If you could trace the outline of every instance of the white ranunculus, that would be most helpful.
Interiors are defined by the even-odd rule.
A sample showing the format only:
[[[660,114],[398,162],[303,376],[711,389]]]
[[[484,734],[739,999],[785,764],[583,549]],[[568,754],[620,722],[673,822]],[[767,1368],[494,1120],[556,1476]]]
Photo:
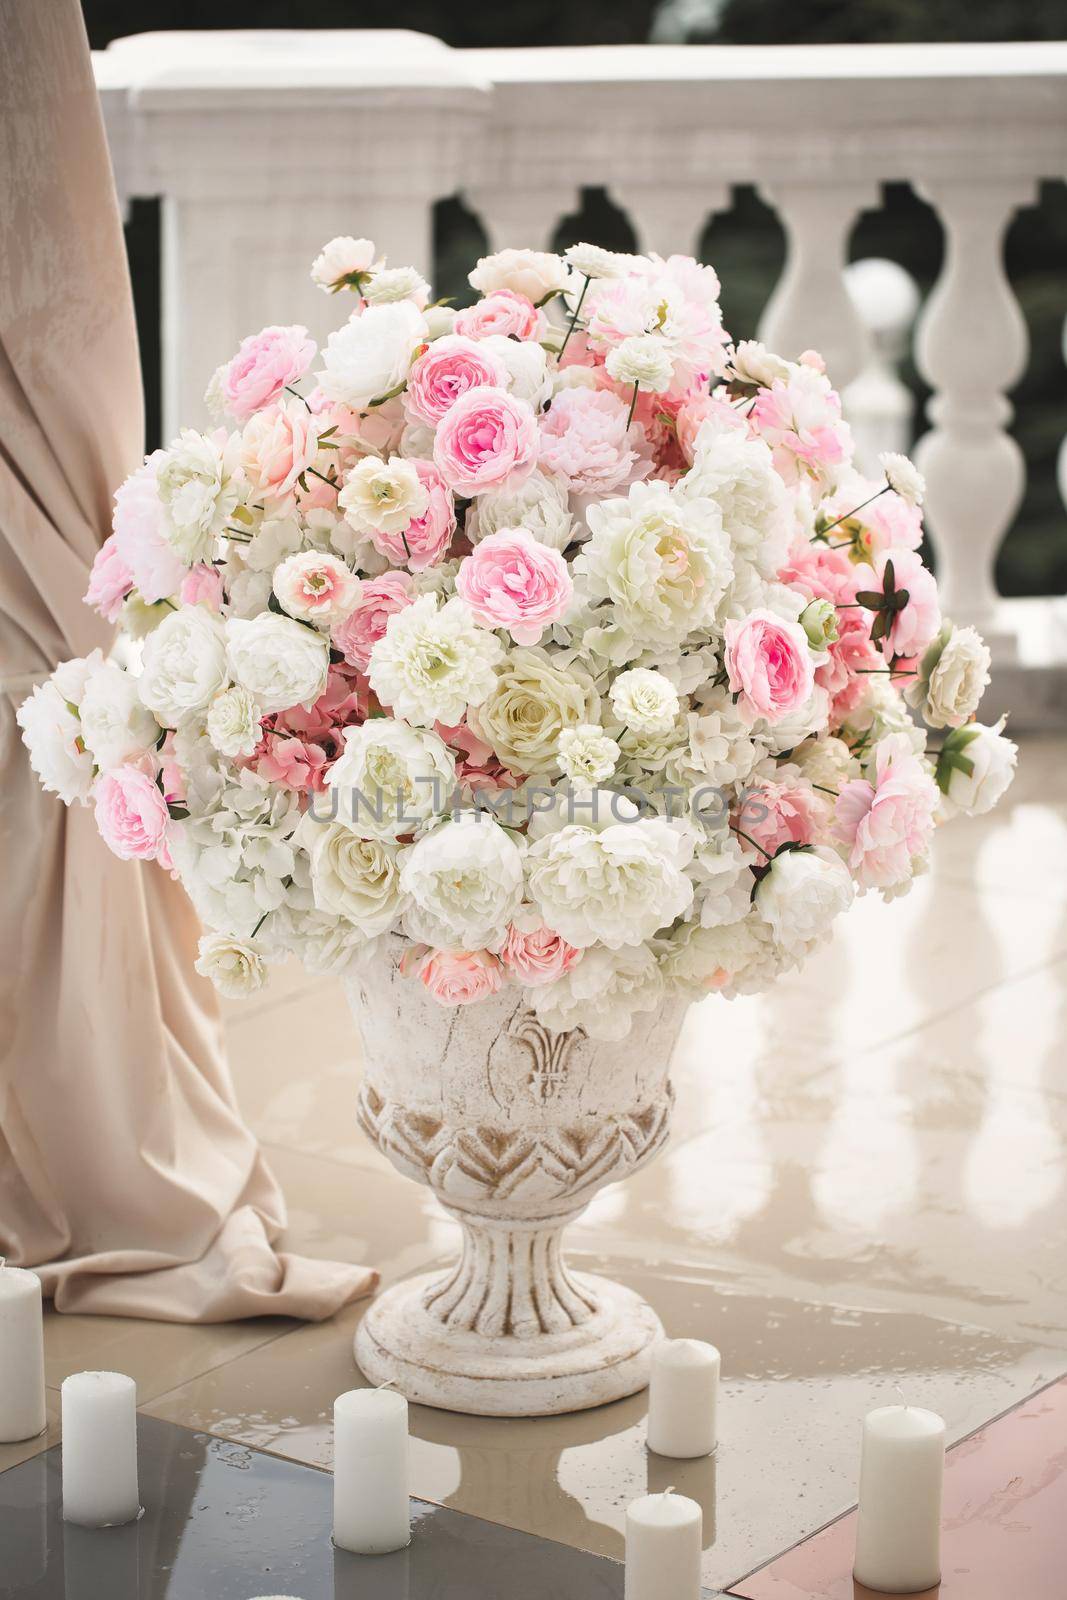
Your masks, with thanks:
[[[240,498],[239,488],[225,450],[216,440],[185,428],[162,455],[156,475],[159,500],[163,509],[162,528],[165,536],[179,558],[187,566],[212,561],[218,540]]]
[[[570,782],[584,789],[592,788],[604,783],[614,773],[620,754],[619,745],[597,725],[581,724],[576,727],[565,729],[560,736],[558,758],[560,769]]]
[[[330,335],[323,353],[324,370],[318,374],[320,388],[327,397],[358,409],[398,389],[406,379],[415,349],[426,336],[426,324],[421,312],[410,300],[370,307]]]
[[[481,348],[489,350],[500,360],[506,375],[502,386],[515,397],[528,403],[536,412],[552,394],[552,379],[548,373],[546,350],[534,340],[520,340],[500,335],[493,335],[479,341]]]
[[[586,515],[592,534],[574,563],[575,574],[583,577],[591,598],[612,601],[618,622],[637,639],[648,645],[665,646],[675,645],[693,631],[713,627],[719,606],[733,578],[733,560],[717,503],[707,498],[681,499],[663,481],[633,484],[626,499],[613,499],[589,506]]]
[[[633,257],[587,243],[577,243],[565,249],[564,260],[580,277],[594,280],[619,278],[626,272],[633,261]]]
[[[673,362],[671,352],[663,338],[654,334],[641,334],[628,337],[608,352],[605,363],[608,375],[623,386],[637,384],[640,389],[661,394],[670,387],[673,375]]]
[[[504,289],[523,295],[535,304],[564,288],[568,279],[567,267],[559,256],[550,252],[508,248],[480,259],[468,276],[469,283],[483,295]]]
[[[369,239],[338,236],[328,242],[313,263],[310,274],[313,281],[325,292],[335,292],[343,287],[354,286],[361,277],[376,267],[375,246]]]
[[[145,640],[140,685],[140,697],[162,725],[176,728],[185,718],[204,711],[210,702],[229,682],[225,636],[221,620],[201,607],[185,607],[166,616]]]
[[[760,916],[770,927],[777,943],[788,957],[798,958],[806,954],[814,944],[828,937],[834,919],[851,905],[855,890],[849,871],[837,854],[826,848],[809,849],[786,850],[775,856],[756,890],[755,905]]]
[[[618,950],[595,948],[588,950],[577,965],[550,984],[537,987],[529,998],[539,1019],[551,1032],[563,1032],[580,1027],[593,1038],[616,1041],[626,1038],[636,1013],[655,1010],[663,996],[663,980],[655,959],[645,944]]]
[[[929,726],[958,728],[972,717],[990,680],[990,651],[973,627],[958,627],[947,621],[919,661],[916,677],[905,684],[905,697],[909,704],[921,710],[922,716]]]
[[[57,686],[54,676],[38,686],[19,705],[16,718],[29,754],[30,764],[43,787],[56,795],[68,805],[77,801],[86,804],[93,783],[94,767],[93,757],[82,739],[80,719]]]
[[[212,981],[217,990],[228,998],[243,998],[261,988],[266,981],[267,971],[261,955],[253,943],[224,933],[207,933],[201,936],[195,970]]]
[[[380,305],[411,300],[420,310],[425,306],[430,294],[430,286],[415,267],[382,268],[376,271],[362,288],[362,296],[369,305]]]
[[[250,619],[230,618],[226,627],[230,668],[235,680],[255,698],[264,714],[286,710],[298,705],[309,707],[325,691],[329,662],[329,643],[321,634],[294,619],[267,612]]]
[[[504,489],[478,496],[468,515],[466,531],[473,543],[504,528],[522,527],[541,543],[562,552],[577,533],[570,509],[567,489],[558,478],[535,470],[521,485]]]
[[[890,487],[896,493],[910,506],[917,508],[922,506],[926,487],[924,478],[908,457],[897,452],[883,452],[878,458]]]
[[[960,812],[968,815],[982,815],[990,811],[1006,791],[1013,779],[1018,757],[1018,746],[1003,734],[1004,718],[994,727],[972,722],[950,733],[945,740],[937,761],[937,780],[943,794],[942,814],[948,818]]]
[[[494,689],[496,664],[503,659],[504,650],[496,635],[478,626],[465,602],[454,596],[440,606],[436,594],[424,594],[389,619],[384,636],[373,645],[367,674],[376,695],[396,716],[429,727],[439,720],[449,726],[459,723],[470,706],[479,706]]]
[[[360,581],[344,562],[334,555],[311,550],[299,552],[287,558],[275,569],[272,580],[273,591],[281,605],[292,617],[333,627],[347,618],[356,605],[361,589]]]
[[[231,686],[215,696],[209,705],[206,720],[206,733],[214,749],[229,759],[251,756],[261,735],[261,714],[257,703],[244,687]]]
[[[762,576],[772,580],[785,562],[792,535],[793,515],[784,483],[774,466],[772,453],[762,440],[752,439],[740,431],[719,429],[713,424],[704,423],[697,437],[693,466],[676,487],[679,498],[702,497],[712,499],[720,509],[723,528],[735,551],[754,564]]]
[[[693,885],[685,871],[693,852],[693,836],[689,827],[657,817],[637,819],[633,806],[600,790],[584,798],[596,807],[591,824],[571,821],[537,839],[528,852],[529,899],[538,906],[546,923],[570,943],[582,949],[599,942],[612,949],[641,944],[688,911],[693,899]],[[627,820],[615,821],[616,813]]]
[[[456,784],[455,758],[437,734],[391,718],[375,718],[344,731],[344,748],[325,779],[329,788],[339,793],[337,816],[358,833],[368,837],[385,837],[411,833],[449,807]]]
[[[82,736],[100,770],[105,771],[126,761],[134,760],[151,750],[159,739],[161,729],[142,701],[137,681],[114,662],[106,661],[87,681],[80,708]]]
[[[417,842],[410,851],[401,870],[401,886],[413,903],[407,923],[430,943],[469,950],[499,947],[523,898],[523,859],[515,839],[494,821],[479,813],[468,813],[457,820],[444,823]]]
[[[564,665],[543,647],[517,648],[509,653],[497,673],[490,692],[470,719],[477,733],[489,743],[500,760],[514,772],[532,774],[556,772],[561,737],[563,730],[599,720],[599,697],[590,677],[576,664]]]
[[[316,906],[322,911],[340,916],[352,923],[369,939],[390,930],[403,908],[398,847],[390,841],[362,836],[344,823],[317,824],[307,815],[300,831],[311,860],[311,880]]]
[[[389,462],[370,455],[358,463],[347,476],[337,500],[349,524],[364,534],[374,531],[393,534],[406,530],[412,520],[426,513],[429,502],[429,493],[412,462],[395,456]]]
[[[680,707],[679,695],[674,684],[661,672],[646,668],[633,668],[618,674],[610,689],[610,704],[615,717],[633,731],[639,733],[662,733],[674,728]]]

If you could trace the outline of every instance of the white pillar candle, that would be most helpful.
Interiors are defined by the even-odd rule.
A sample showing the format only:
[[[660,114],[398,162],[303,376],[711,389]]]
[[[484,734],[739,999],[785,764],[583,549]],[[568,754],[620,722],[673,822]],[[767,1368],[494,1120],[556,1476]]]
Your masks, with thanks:
[[[897,1405],[874,1409],[864,1419],[854,1575],[858,1582],[873,1590],[889,1594],[914,1593],[935,1587],[940,1582],[940,1520],[946,1425],[939,1415],[921,1408]]]
[[[408,1496],[408,1406],[404,1397],[391,1389],[358,1389],[339,1395],[334,1404],[334,1543],[344,1549],[363,1554],[383,1554],[402,1549],[410,1543],[410,1512]]]
[[[654,1347],[652,1354],[647,1431],[648,1448],[657,1454],[682,1459],[706,1456],[716,1449],[717,1399],[721,1360],[719,1352],[713,1345],[693,1339],[664,1340]]]
[[[637,1499],[628,1507],[626,1519],[624,1600],[701,1600],[702,1511],[697,1502],[668,1490]]]
[[[61,1387],[63,1515],[66,1521],[90,1527],[125,1524],[137,1518],[140,1510],[138,1487],[136,1418],[136,1388],[133,1378],[115,1372],[83,1372],[67,1377]]]
[[[40,1279],[31,1271],[6,1266],[0,1256],[0,1444],[36,1437],[46,1426],[43,1337],[42,1295]]]

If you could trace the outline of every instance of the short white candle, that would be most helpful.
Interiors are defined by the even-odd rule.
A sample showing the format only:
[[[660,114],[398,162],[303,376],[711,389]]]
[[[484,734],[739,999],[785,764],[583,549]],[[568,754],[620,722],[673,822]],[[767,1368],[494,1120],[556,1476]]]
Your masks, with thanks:
[[[83,1372],[67,1377],[61,1387],[63,1514],[65,1521],[89,1527],[120,1525],[135,1520],[139,1514],[136,1421],[136,1388],[133,1378],[115,1372]]]
[[[639,1498],[628,1507],[626,1518],[624,1600],[699,1600],[701,1592],[702,1512],[698,1502],[669,1491]]]
[[[391,1389],[356,1389],[338,1396],[334,1406],[334,1542],[341,1548],[361,1554],[384,1554],[405,1548],[410,1541],[410,1511],[408,1495],[408,1406],[404,1397]]]
[[[713,1345],[693,1339],[663,1340],[652,1349],[647,1432],[648,1448],[657,1454],[682,1459],[706,1456],[716,1449],[717,1403],[721,1359],[719,1352]]]
[[[865,1587],[888,1594],[909,1594],[935,1587],[940,1582],[940,1520],[946,1425],[939,1415],[921,1408],[897,1405],[873,1409],[864,1420],[854,1576]]]
[[[31,1271],[6,1266],[0,1257],[0,1444],[36,1437],[46,1426],[43,1342],[42,1294],[40,1279]]]

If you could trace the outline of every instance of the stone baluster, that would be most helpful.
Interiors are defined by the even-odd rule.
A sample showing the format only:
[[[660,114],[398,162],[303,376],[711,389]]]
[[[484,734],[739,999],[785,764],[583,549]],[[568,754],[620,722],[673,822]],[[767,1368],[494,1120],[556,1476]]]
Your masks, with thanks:
[[[920,317],[917,339],[917,365],[935,392],[927,408],[932,427],[919,443],[915,458],[927,481],[927,524],[936,555],[943,610],[958,622],[979,625],[1001,661],[1016,654],[1012,636],[994,630],[998,599],[993,571],[997,552],[1022,500],[1026,466],[1018,444],[1006,430],[1013,413],[1005,394],[1021,376],[1028,351],[1025,322],[1004,270],[1002,250],[1005,228],[1019,206],[1035,201],[1036,186],[1020,180],[988,182],[976,179],[931,181],[923,186],[923,194],[938,211],[945,229],[946,245],[942,273]]]
[[[701,235],[710,214],[729,209],[730,191],[727,185],[681,186],[667,182],[657,186],[625,182],[613,184],[611,192],[613,199],[629,216],[640,249],[666,257],[672,254],[698,254]]]
[[[920,298],[918,287],[911,275],[896,262],[881,258],[866,258],[852,263],[845,271],[846,287],[869,338],[869,361],[842,395],[845,414],[852,428],[857,466],[869,477],[879,477],[878,455],[886,451],[908,453],[914,436],[914,395],[899,376],[899,366],[908,348]]]
[[[483,224],[491,252],[506,248],[550,249],[557,228],[562,218],[576,212],[580,205],[580,193],[576,186],[562,183],[541,187],[524,184],[520,186],[482,182],[467,187],[463,194]]]

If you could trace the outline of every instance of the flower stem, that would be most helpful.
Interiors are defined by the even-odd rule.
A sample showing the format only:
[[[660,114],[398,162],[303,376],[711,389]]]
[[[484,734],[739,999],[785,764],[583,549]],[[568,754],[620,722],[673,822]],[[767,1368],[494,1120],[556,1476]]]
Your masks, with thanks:
[[[633,391],[629,408],[627,420],[627,431],[633,420],[639,392],[639,382],[634,382]]]
[[[306,398],[296,389],[290,385],[285,385],[284,390],[302,401],[310,413],[311,410],[310,405]]]
[[[561,360],[569,340],[575,329],[591,279],[586,275],[580,295],[558,355],[557,360]]]
[[[753,838],[747,833],[735,824],[730,824],[731,831],[733,831],[752,846],[769,861],[773,859],[772,854],[768,852]]]
[[[820,537],[825,538],[826,533],[855,515],[883,494],[889,491],[890,486],[887,482],[882,488],[848,512],[841,515],[836,520],[820,530]]]
[[[339,493],[340,484],[336,481],[326,476],[312,467],[308,466],[305,470],[315,476],[332,488]]]

